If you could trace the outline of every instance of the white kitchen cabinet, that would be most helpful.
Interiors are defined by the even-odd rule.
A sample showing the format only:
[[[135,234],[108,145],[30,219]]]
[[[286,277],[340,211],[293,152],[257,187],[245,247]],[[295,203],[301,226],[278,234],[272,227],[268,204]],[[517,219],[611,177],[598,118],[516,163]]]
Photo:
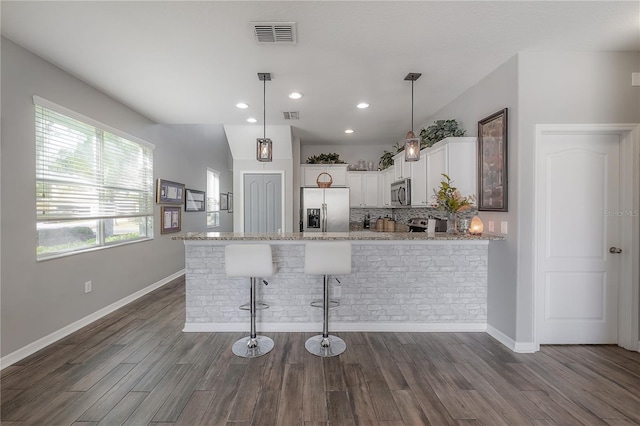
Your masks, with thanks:
[[[350,207],[378,207],[378,201],[379,173],[375,172],[359,172],[347,172],[347,182],[350,189]]]
[[[426,185],[428,194],[433,194],[434,188],[438,188],[443,178],[442,173],[447,174],[453,182],[453,184],[459,191],[462,196],[476,195],[477,189],[477,137],[449,137],[435,144],[431,147],[426,149],[426,174],[427,178]]]
[[[346,178],[347,170],[347,164],[324,165],[322,164],[301,164],[300,168],[301,170],[301,186],[306,187],[317,187],[317,181],[318,175],[325,172],[330,174],[333,180],[332,186],[344,187],[347,186]]]
[[[421,207],[425,207],[429,204],[430,196],[431,195],[427,190],[427,159],[426,150],[422,150],[418,161],[412,162],[410,163],[411,171],[411,206]]]
[[[405,162],[405,155],[404,150],[393,157],[394,161],[394,181],[409,178],[411,177],[411,162]]]
[[[382,171],[379,175],[379,182],[378,201],[380,206],[389,208],[393,206],[391,206],[391,190],[390,188],[391,184],[394,180],[394,167],[390,167]]]

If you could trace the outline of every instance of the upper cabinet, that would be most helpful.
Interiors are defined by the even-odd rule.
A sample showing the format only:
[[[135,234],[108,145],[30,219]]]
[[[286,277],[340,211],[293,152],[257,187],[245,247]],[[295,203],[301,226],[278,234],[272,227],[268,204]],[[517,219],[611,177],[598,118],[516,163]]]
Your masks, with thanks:
[[[421,156],[426,150],[426,189],[428,194],[433,194],[434,189],[440,186],[443,173],[448,175],[462,196],[476,195],[477,189],[477,137],[450,137],[439,142],[421,152]]]
[[[356,172],[347,172],[347,182],[350,189],[350,207],[378,207],[379,203],[378,195],[379,181],[380,174],[377,172]]]
[[[301,164],[301,186],[310,187],[317,187],[318,176],[322,173],[329,173],[333,180],[332,187],[350,187],[350,206],[357,208],[372,208],[376,207],[391,208],[390,190],[391,182],[411,178],[411,207],[427,207],[432,204],[434,191],[441,183],[443,173],[448,175],[462,196],[477,195],[477,137],[451,137],[442,140],[431,147],[421,150],[419,161],[405,162],[403,151],[394,156],[394,165],[380,172],[368,171],[347,171],[347,165]]]
[[[393,165],[394,173],[394,182],[402,179],[411,178],[411,163],[405,161],[405,155],[404,150],[393,157],[394,161],[394,167]]]
[[[411,171],[411,206],[421,207],[425,207],[429,204],[430,194],[427,189],[427,159],[426,150],[422,150],[420,154],[420,159],[410,163]]]
[[[391,183],[395,181],[394,176],[394,167],[390,167],[380,172],[379,177],[379,190],[378,201],[381,207],[385,207],[389,208],[393,206],[391,206]]]
[[[322,173],[328,173],[331,177],[333,181],[332,186],[341,187],[347,186],[347,164],[301,164],[300,168],[301,172],[301,186],[308,187],[317,187],[317,182],[318,176]],[[321,180],[325,180],[323,177]]]

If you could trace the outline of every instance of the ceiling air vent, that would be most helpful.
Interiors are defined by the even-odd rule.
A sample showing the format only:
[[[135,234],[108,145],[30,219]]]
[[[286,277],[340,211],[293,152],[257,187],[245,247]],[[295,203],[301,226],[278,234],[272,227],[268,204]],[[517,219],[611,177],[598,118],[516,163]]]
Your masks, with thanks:
[[[283,112],[283,118],[286,120],[298,120],[299,118],[299,113],[298,111],[286,112],[287,111]]]
[[[295,22],[250,22],[254,35],[258,43],[296,44],[296,26]]]

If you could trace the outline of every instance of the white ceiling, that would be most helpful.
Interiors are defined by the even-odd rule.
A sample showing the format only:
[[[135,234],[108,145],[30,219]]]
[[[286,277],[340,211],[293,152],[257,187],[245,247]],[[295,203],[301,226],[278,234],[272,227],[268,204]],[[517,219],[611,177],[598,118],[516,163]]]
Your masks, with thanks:
[[[139,1],[57,2],[1,1],[1,34],[159,123],[195,123],[244,124],[248,115],[260,119],[254,126],[262,126],[263,83],[257,79],[257,72],[270,72],[273,78],[266,86],[267,125],[291,124],[303,144],[392,144],[403,138],[411,123],[411,83],[403,80],[407,72],[419,72],[424,75],[415,83],[415,131],[430,116],[518,52],[535,50],[640,51],[640,1],[590,1],[584,2],[458,1],[230,1]],[[297,45],[260,45],[253,39],[249,21],[295,21],[299,38]],[[299,121],[283,121],[282,111],[300,111]],[[305,94],[301,100],[291,101],[286,95],[295,89]],[[252,105],[243,111],[233,106],[241,100]],[[364,100],[372,106],[361,111],[354,106]],[[346,128],[356,129],[352,135],[343,134]]]

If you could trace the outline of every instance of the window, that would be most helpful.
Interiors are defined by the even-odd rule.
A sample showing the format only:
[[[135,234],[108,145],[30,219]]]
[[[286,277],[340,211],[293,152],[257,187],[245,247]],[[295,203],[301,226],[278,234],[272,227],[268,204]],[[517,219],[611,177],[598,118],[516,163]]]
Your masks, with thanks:
[[[207,202],[206,204],[207,228],[220,227],[220,220],[219,216],[220,204],[219,173],[213,169],[207,168]]]
[[[38,97],[34,97],[36,134],[36,184],[37,256],[38,260],[152,238],[153,234],[153,145],[140,141],[134,141],[132,137]]]

